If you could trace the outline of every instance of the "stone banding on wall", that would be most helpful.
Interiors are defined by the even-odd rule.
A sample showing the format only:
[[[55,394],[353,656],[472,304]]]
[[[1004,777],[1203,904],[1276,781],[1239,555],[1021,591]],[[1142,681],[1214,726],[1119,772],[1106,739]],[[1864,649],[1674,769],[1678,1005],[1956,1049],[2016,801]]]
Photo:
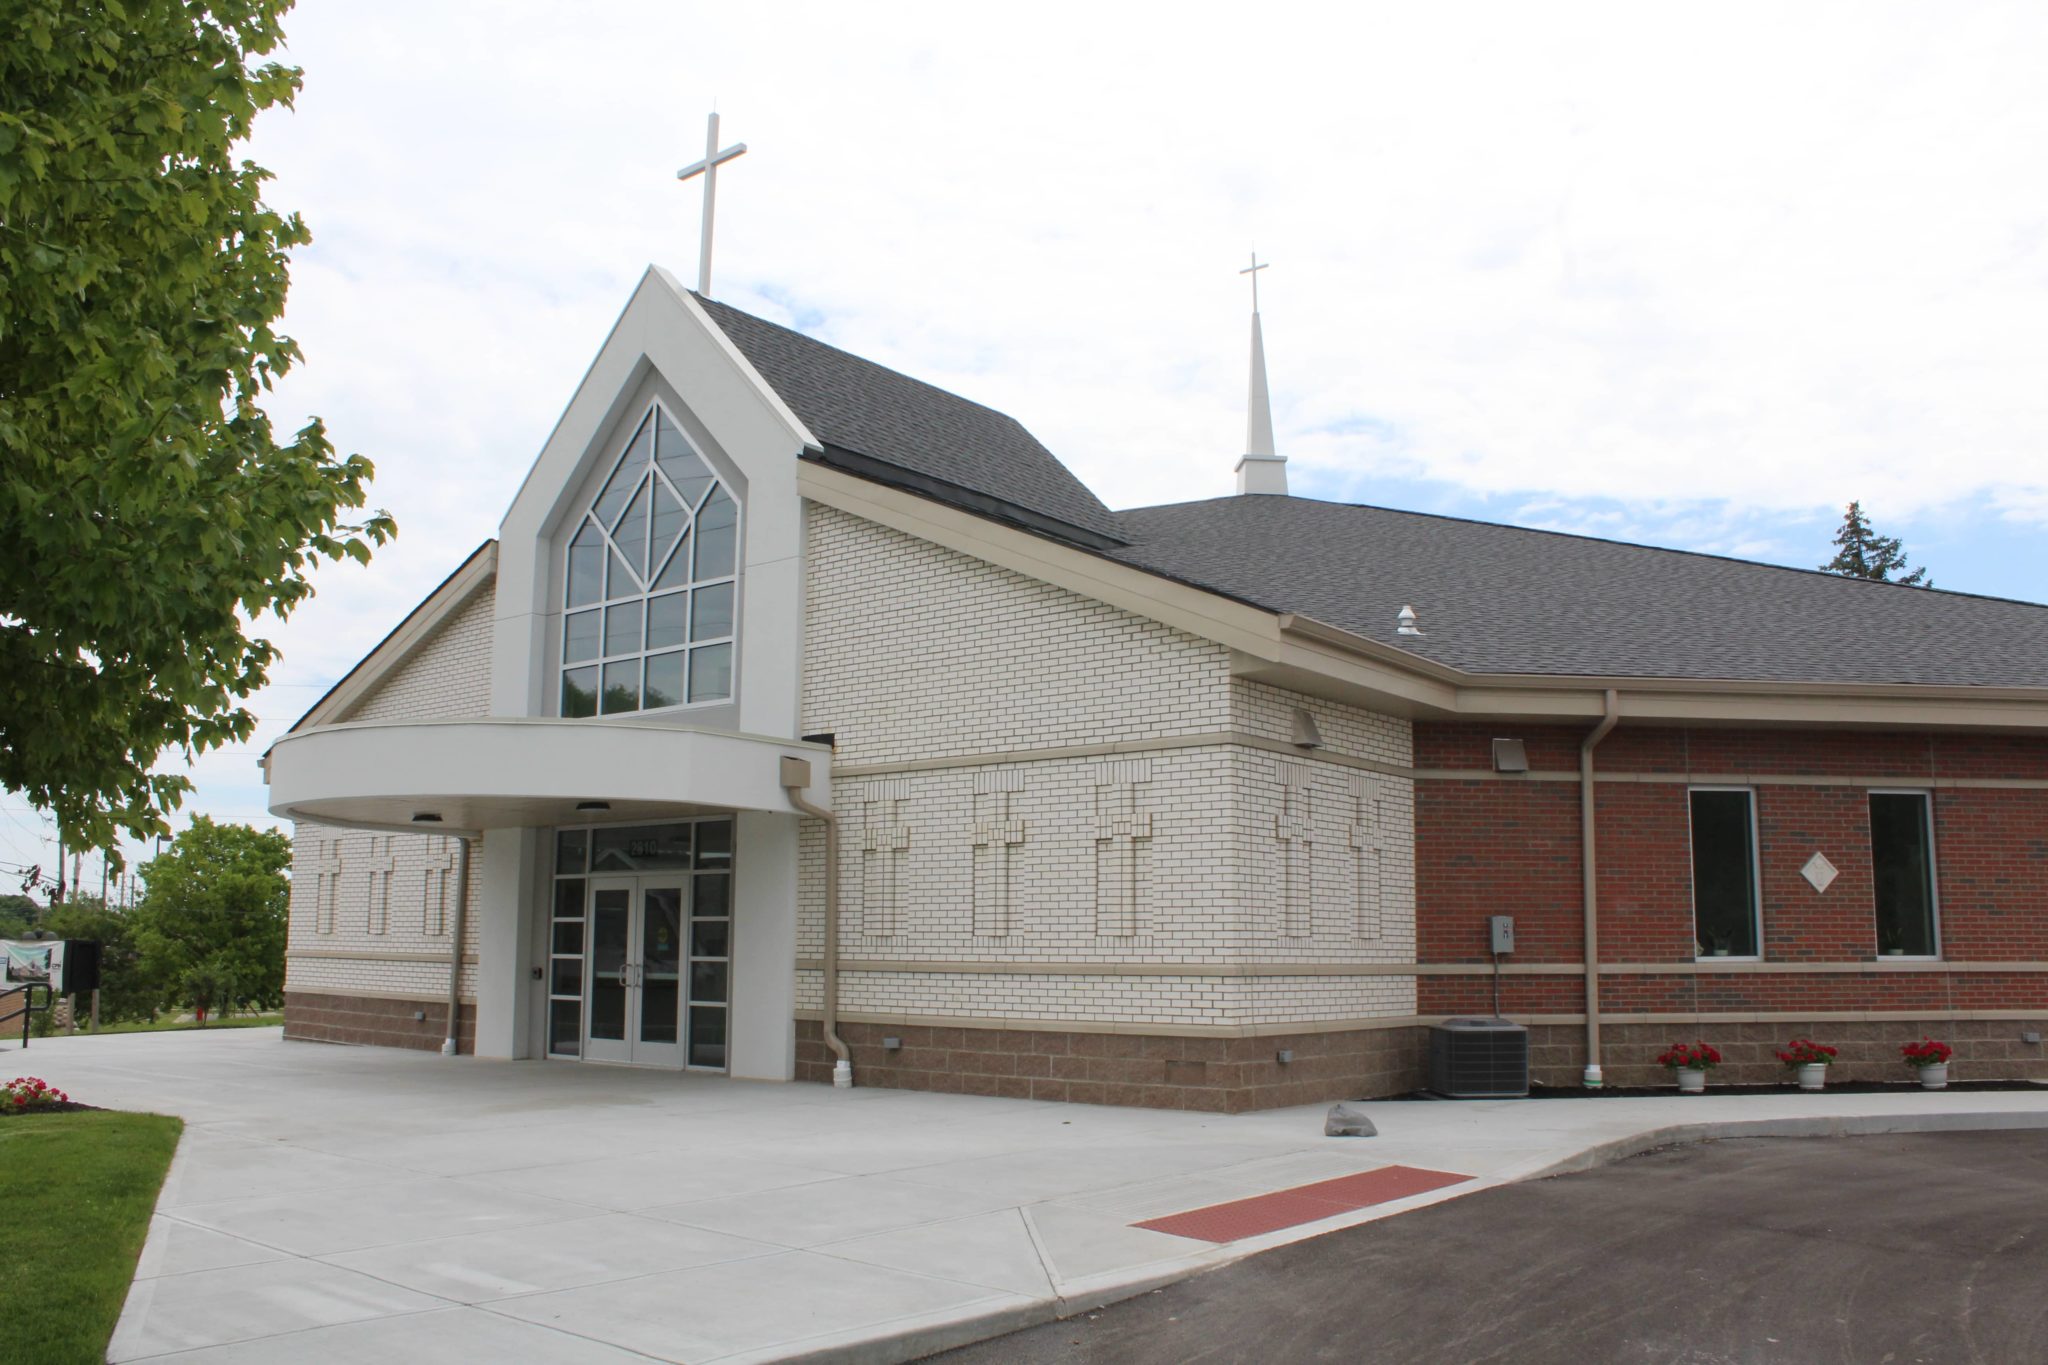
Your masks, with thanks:
[[[385,1046],[439,1052],[446,1037],[446,997],[411,999],[391,996],[349,995],[290,990],[286,991],[284,1036],[288,1039],[354,1045]],[[474,1053],[474,1004],[464,1001],[458,1010],[458,1050],[465,1055]]]

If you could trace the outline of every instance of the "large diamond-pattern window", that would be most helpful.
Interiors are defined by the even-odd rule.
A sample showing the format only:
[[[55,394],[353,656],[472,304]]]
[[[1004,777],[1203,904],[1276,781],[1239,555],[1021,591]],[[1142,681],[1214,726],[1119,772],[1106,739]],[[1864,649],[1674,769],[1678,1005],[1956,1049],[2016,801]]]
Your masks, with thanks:
[[[739,506],[659,404],[647,413],[570,538],[567,557],[560,707],[566,718],[730,701],[732,684]]]

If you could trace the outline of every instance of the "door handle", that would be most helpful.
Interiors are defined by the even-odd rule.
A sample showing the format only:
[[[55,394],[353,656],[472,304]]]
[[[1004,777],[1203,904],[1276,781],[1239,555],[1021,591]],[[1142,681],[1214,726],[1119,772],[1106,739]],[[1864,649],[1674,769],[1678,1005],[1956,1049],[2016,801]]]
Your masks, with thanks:
[[[629,984],[627,977],[631,966],[631,962],[621,962],[616,974],[616,980],[620,989],[626,989]]]

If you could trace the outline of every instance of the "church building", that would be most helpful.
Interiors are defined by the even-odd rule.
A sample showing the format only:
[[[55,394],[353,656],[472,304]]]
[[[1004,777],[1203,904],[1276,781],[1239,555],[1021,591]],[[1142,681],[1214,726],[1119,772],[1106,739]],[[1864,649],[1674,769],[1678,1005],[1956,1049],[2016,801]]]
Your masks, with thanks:
[[[658,268],[645,275],[489,541],[474,552],[266,754],[271,811],[296,825],[285,1030],[290,1038],[806,1081],[1225,1111],[1403,1092],[1420,1084],[1431,1023],[1495,1012],[1528,1025],[1539,1083],[1649,1083],[1662,1046],[1701,1037],[1728,1053],[1734,1080],[1774,1077],[1771,1049],[1803,1034],[1841,1046],[1847,1073],[1904,1077],[1896,1048],[1927,1033],[1955,1044],[1960,1077],[2048,1074],[2048,607],[1292,495],[1272,440],[1256,331],[1251,431],[1235,497],[1112,511],[1014,419],[687,290]],[[1492,917],[1513,917],[1513,951],[1491,951]]]

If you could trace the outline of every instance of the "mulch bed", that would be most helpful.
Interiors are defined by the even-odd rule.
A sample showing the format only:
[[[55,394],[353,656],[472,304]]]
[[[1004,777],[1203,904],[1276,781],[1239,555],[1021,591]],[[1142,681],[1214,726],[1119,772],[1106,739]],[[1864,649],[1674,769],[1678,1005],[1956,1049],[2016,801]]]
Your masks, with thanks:
[[[1706,1095],[1768,1095],[1814,1093],[1877,1094],[1919,1093],[1922,1089],[1917,1082],[1829,1081],[1823,1092],[1800,1092],[1794,1082],[1759,1085],[1718,1084],[1709,1080]],[[1605,1086],[1601,1088],[1532,1086],[1529,1097],[1544,1099],[1597,1099],[1609,1097],[1633,1098],[1670,1096],[1678,1093],[1674,1084],[1654,1087]],[[2048,1085],[2020,1080],[1950,1081],[1944,1089],[1949,1092],[2048,1092]],[[1423,1089],[1391,1099],[1414,1101],[1442,1101],[1448,1098]]]
[[[9,1105],[0,1107],[0,1118],[17,1117],[29,1117],[40,1114],[48,1114],[78,1112],[100,1112],[102,1107],[68,1101],[34,1108],[19,1108]]]

